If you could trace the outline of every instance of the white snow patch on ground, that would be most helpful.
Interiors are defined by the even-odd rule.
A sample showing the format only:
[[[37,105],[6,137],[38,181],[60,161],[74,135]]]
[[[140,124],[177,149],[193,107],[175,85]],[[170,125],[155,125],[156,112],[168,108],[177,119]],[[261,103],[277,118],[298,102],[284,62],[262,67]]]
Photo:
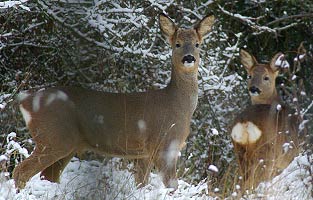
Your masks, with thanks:
[[[255,195],[250,195],[248,199],[256,199],[277,200],[281,199],[288,200],[303,200],[312,199],[311,192],[313,190],[312,185],[312,179],[313,177],[309,175],[309,173],[307,169],[311,168],[313,171],[313,166],[310,166],[307,155],[302,155],[304,156],[299,156],[295,158],[289,166],[279,175],[273,178],[271,181],[262,183],[257,187]],[[311,160],[313,159],[311,156]]]
[[[83,199],[93,199],[95,200],[102,199],[153,200],[206,200],[219,199],[208,195],[207,181],[203,181],[197,185],[192,185],[179,179],[179,185],[177,190],[173,192],[172,189],[165,188],[159,176],[155,174],[151,173],[150,178],[150,182],[147,186],[137,189],[135,184],[133,175],[131,172],[131,166],[122,166],[118,159],[112,159],[109,163],[105,165],[97,161],[81,161],[74,157],[66,168],[62,175],[60,184],[54,183],[40,179],[38,174],[33,177],[27,184],[25,188],[16,194],[13,180],[8,178],[8,173],[0,172],[0,200],[22,200],[26,199],[33,200],[54,199],[58,200]],[[310,193],[312,189],[311,178],[305,167],[311,167],[306,156],[299,156],[291,163],[289,167],[282,172],[279,176],[275,177],[272,181],[260,184],[255,193],[241,199],[265,199],[269,200],[274,199],[311,199]],[[235,198],[240,198],[236,192]],[[234,198],[234,192],[233,196],[225,199],[230,199]]]
[[[4,173],[0,173],[0,200],[9,200],[13,199],[18,200],[25,200],[23,199],[36,200],[50,199],[57,200],[88,199],[98,200],[99,199],[123,199],[132,200],[151,199],[155,200],[158,199],[167,200],[176,199],[180,200],[193,199],[201,200],[202,199],[211,199],[206,195],[207,187],[206,181],[196,186],[191,185],[181,180],[178,181],[179,185],[177,190],[173,193],[171,193],[173,189],[165,188],[159,175],[151,173],[150,179],[150,183],[145,187],[138,189],[136,187],[133,174],[126,169],[122,170],[123,169],[118,170],[118,159],[114,159],[109,164],[105,165],[97,161],[81,161],[74,157],[62,173],[60,184],[54,183],[44,180],[40,180],[39,174],[35,175],[26,185],[25,189],[21,190],[20,193],[16,194],[13,180],[4,177]]]

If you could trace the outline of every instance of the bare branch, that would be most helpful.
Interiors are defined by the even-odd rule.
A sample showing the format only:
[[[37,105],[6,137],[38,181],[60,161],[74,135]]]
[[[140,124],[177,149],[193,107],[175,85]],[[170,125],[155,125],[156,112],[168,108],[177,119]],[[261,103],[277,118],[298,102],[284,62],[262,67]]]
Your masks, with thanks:
[[[235,14],[230,12],[226,10],[222,7],[219,5],[218,4],[219,9],[225,14],[235,18],[243,22],[253,29],[259,32],[253,34],[259,34],[264,32],[268,32],[276,34],[276,30],[266,26],[260,26],[253,22],[252,19],[254,19],[254,18],[243,16],[239,14]]]
[[[305,17],[309,17],[312,15],[313,17],[313,14],[307,14],[290,16],[285,18],[278,19],[274,21],[267,23],[265,26],[259,25],[252,21],[256,20],[255,18],[247,17],[248,16],[243,16],[239,14],[235,14],[228,11],[219,5],[218,4],[219,9],[225,14],[235,18],[241,21],[250,27],[257,32],[254,32],[253,35],[257,35],[261,34],[265,32],[273,33],[273,34],[277,35],[277,32],[288,29],[292,27],[296,26],[299,24],[296,22],[292,23],[282,27],[277,27],[273,28],[267,27],[270,25],[287,19]]]
[[[313,13],[304,13],[306,14],[301,14],[288,16],[277,19],[266,24],[268,26],[272,25],[273,24],[281,22],[287,20],[297,18],[313,18]]]

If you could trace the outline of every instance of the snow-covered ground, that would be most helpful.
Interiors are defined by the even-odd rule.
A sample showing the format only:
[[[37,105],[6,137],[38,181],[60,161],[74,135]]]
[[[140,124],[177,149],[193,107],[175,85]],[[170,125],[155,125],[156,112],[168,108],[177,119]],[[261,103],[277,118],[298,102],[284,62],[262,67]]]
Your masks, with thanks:
[[[74,157],[62,174],[60,184],[54,183],[40,179],[38,174],[29,181],[24,189],[17,194],[14,187],[14,180],[6,178],[6,173],[0,173],[0,200],[5,200],[16,199],[20,200],[65,199],[116,199],[139,200],[150,199],[154,200],[158,199],[167,200],[175,199],[182,200],[186,200],[219,199],[220,194],[216,193],[216,197],[208,195],[207,186],[206,182],[199,183],[198,185],[191,185],[179,179],[179,188],[174,192],[170,189],[166,189],[158,175],[151,173],[151,179],[149,184],[141,189],[137,189],[129,166],[123,166],[118,159],[114,159],[105,165],[97,161],[81,161]],[[312,178],[309,174],[307,169],[311,167],[306,156],[299,156],[291,163],[289,167],[271,181],[260,185],[255,193],[248,196],[244,199],[273,199],[296,200],[311,199],[312,183]],[[227,199],[240,198],[235,193]]]

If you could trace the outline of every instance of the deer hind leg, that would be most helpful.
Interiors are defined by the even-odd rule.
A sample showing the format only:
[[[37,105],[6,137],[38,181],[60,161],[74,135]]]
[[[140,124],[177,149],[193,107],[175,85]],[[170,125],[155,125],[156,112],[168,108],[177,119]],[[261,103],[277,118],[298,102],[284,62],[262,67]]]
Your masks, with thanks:
[[[59,182],[60,175],[61,175],[64,169],[71,159],[72,159],[73,155],[74,154],[71,154],[61,159],[54,163],[50,166],[43,170],[40,175],[41,179],[48,180],[52,182]]]
[[[39,147],[39,145],[37,145],[35,149],[31,155],[16,167],[15,168],[13,172],[13,177],[15,181],[15,184],[17,188],[22,189],[25,187],[27,181],[33,176],[43,170],[52,165],[57,161],[61,159],[60,158],[68,156],[68,151],[56,150],[52,148],[48,147]]]
[[[136,184],[140,187],[146,186],[149,181],[149,178],[150,172],[152,168],[152,163],[151,159],[136,159],[135,162],[135,178]]]

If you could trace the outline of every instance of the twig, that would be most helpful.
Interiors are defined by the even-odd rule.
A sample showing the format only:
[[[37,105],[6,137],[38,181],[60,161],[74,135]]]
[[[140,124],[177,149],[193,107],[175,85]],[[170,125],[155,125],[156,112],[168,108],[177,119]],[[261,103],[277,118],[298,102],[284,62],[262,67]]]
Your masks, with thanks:
[[[248,16],[243,16],[239,14],[235,14],[228,11],[219,5],[218,4],[219,9],[225,14],[235,18],[243,22],[253,29],[257,31],[257,32],[251,34],[256,35],[257,35],[261,34],[265,32],[273,33],[273,34],[277,35],[277,32],[288,29],[294,26],[298,25],[299,24],[295,22],[288,25],[282,27],[272,28],[268,27],[268,25],[273,24],[286,19],[288,18],[285,18],[280,20],[278,19],[263,26],[258,25],[254,22],[251,20],[255,20],[255,18],[247,17]],[[293,16],[293,18],[299,17],[298,18],[301,16]],[[308,14],[308,16],[313,16],[313,14]]]
[[[313,17],[313,13],[304,13],[306,14],[301,14],[288,16],[277,19],[266,24],[268,26],[269,26],[273,24],[278,23],[282,21],[289,20],[287,19],[302,18],[308,18],[306,17],[310,18]]]

